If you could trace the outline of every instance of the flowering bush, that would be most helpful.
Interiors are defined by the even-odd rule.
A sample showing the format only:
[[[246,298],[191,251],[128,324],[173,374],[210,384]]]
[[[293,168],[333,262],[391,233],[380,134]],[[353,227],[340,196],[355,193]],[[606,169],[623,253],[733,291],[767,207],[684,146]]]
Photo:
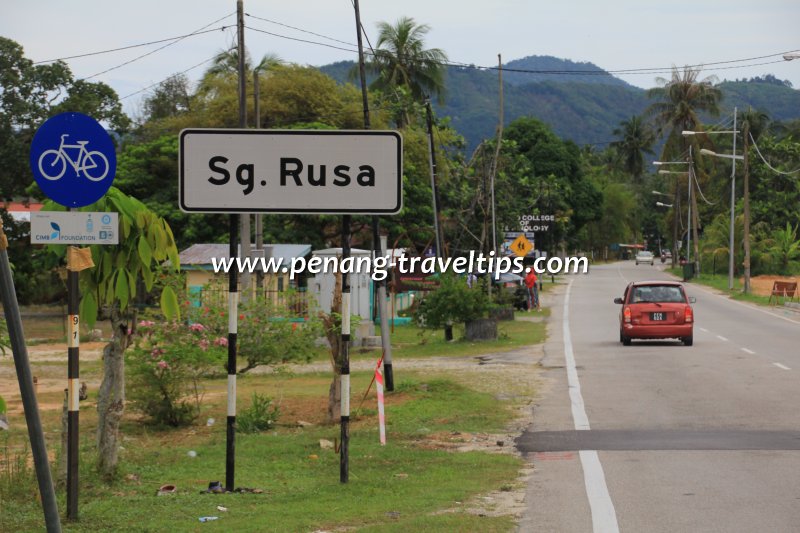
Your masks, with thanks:
[[[130,374],[129,396],[135,408],[149,417],[153,423],[176,427],[191,424],[199,415],[202,392],[200,381],[202,377],[219,368],[227,352],[227,339],[215,335],[213,331],[201,323],[184,324],[178,323],[158,323],[144,320],[138,323],[135,336],[135,348],[128,352],[127,362]]]
[[[293,293],[287,291],[279,297],[255,297],[239,303],[239,311],[237,331],[237,355],[246,360],[246,366],[239,372],[245,372],[260,365],[268,365],[310,360],[315,350],[315,341],[322,333],[318,317],[306,317],[301,321],[297,320],[296,313],[291,307]],[[192,320],[206,325],[216,338],[227,345],[228,311],[226,305],[210,305],[194,308],[190,314]]]

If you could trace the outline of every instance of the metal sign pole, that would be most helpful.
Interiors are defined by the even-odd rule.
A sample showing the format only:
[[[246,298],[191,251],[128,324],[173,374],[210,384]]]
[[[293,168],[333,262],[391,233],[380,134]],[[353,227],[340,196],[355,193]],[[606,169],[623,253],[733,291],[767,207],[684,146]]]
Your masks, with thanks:
[[[80,333],[79,302],[80,298],[79,287],[79,272],[77,265],[73,264],[72,255],[69,251],[67,257],[67,285],[68,299],[67,314],[68,326],[67,330],[68,362],[68,390],[67,443],[67,516],[69,520],[78,520],[79,516],[78,506],[79,494],[79,355]]]
[[[341,377],[340,381],[341,387],[341,410],[340,483],[347,483],[349,479],[349,436],[350,402],[350,379],[349,356],[350,328],[350,290],[349,277],[346,272],[342,272],[342,296],[341,319]],[[343,215],[342,220],[342,259],[343,263],[350,255],[350,215]]]
[[[34,389],[33,379],[23,332],[17,299],[7,251],[7,240],[0,224],[0,292],[17,374],[35,469],[48,533],[61,533],[60,520],[41,421]]]

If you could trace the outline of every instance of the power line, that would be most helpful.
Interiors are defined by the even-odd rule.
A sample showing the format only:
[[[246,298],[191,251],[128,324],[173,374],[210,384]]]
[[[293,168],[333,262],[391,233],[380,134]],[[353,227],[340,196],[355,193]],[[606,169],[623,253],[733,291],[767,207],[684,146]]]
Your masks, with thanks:
[[[221,28],[215,28],[202,31],[193,32],[188,34],[167,38],[116,48],[68,56],[40,61],[35,62],[32,64],[36,65],[93,56],[122,51],[130,49],[158,44],[170,41],[174,41],[188,37],[201,35],[217,31],[224,28],[224,26]]]
[[[118,99],[123,100],[141,93],[159,85],[170,79],[174,78],[180,75],[190,71],[204,64],[212,61],[216,59],[219,54],[215,54],[215,55],[180,72],[173,74],[166,78],[160,81],[122,97]],[[232,51],[236,49],[236,46],[225,51],[227,53]]]
[[[754,146],[759,157],[762,161],[769,169],[778,174],[783,175],[791,175],[800,172],[800,168],[789,172],[780,171],[771,166],[766,160],[761,153],[759,149],[751,132],[748,132],[753,145]]]
[[[80,79],[79,81],[90,79],[120,68],[153,54],[177,43],[191,36],[199,34],[199,32],[208,33],[202,31],[210,26],[232,15],[230,14],[207,24],[195,31],[178,38],[162,46],[125,62],[92,75]],[[210,31],[215,31],[219,30],[224,31],[227,26],[223,26]]]
[[[269,19],[253,15],[249,13],[245,13],[246,16],[263,21],[298,31],[309,34],[343,44],[351,46],[356,46],[352,44],[352,43],[333,38],[325,35],[313,32],[314,31],[307,30]]]
[[[646,74],[644,75],[671,73],[674,67],[655,67],[607,70],[559,70],[537,69],[516,69],[503,66],[504,71],[521,73],[538,74],[583,75]],[[749,62],[775,57],[781,57],[791,51],[786,51],[777,53],[746,58],[687,65],[682,68],[704,68],[710,66]],[[357,53],[356,49],[339,47],[316,41],[306,40],[248,27],[248,29],[285,39],[333,48],[350,52]],[[353,47],[357,45],[348,42],[272,20],[248,14],[252,18],[262,20],[307,33]],[[498,66],[483,66],[459,62],[440,62],[441,65],[479,70],[498,70]],[[781,58],[780,60],[728,67],[719,67],[707,70],[724,70],[760,66],[786,62]],[[371,55],[375,56],[375,52],[370,45]],[[362,24],[362,31],[366,34]]]

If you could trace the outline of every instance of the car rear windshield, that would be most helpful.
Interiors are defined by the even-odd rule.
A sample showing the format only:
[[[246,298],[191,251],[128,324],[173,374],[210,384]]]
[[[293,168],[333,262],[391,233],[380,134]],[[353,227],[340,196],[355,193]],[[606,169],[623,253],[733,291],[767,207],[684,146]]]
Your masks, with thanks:
[[[662,303],[680,303],[685,302],[685,299],[682,287],[677,286],[657,285],[649,285],[645,286],[639,286],[634,288],[630,300],[631,303],[653,303],[657,302]]]
[[[639,252],[639,254],[637,255],[644,256],[649,256],[653,254],[650,252]]]

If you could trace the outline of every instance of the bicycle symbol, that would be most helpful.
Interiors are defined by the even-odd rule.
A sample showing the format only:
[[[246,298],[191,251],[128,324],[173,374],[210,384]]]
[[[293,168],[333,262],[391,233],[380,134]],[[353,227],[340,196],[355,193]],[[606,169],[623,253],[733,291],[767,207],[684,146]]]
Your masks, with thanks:
[[[62,134],[59,148],[44,151],[39,158],[38,163],[39,170],[43,177],[52,181],[57,181],[65,174],[68,162],[75,171],[76,177],[80,177],[81,171],[87,179],[95,182],[103,180],[109,172],[109,162],[105,155],[99,151],[88,151],[86,147],[89,141],[78,141],[74,144],[65,144],[65,139],[70,134]],[[65,149],[78,149],[77,160],[73,160]]]

